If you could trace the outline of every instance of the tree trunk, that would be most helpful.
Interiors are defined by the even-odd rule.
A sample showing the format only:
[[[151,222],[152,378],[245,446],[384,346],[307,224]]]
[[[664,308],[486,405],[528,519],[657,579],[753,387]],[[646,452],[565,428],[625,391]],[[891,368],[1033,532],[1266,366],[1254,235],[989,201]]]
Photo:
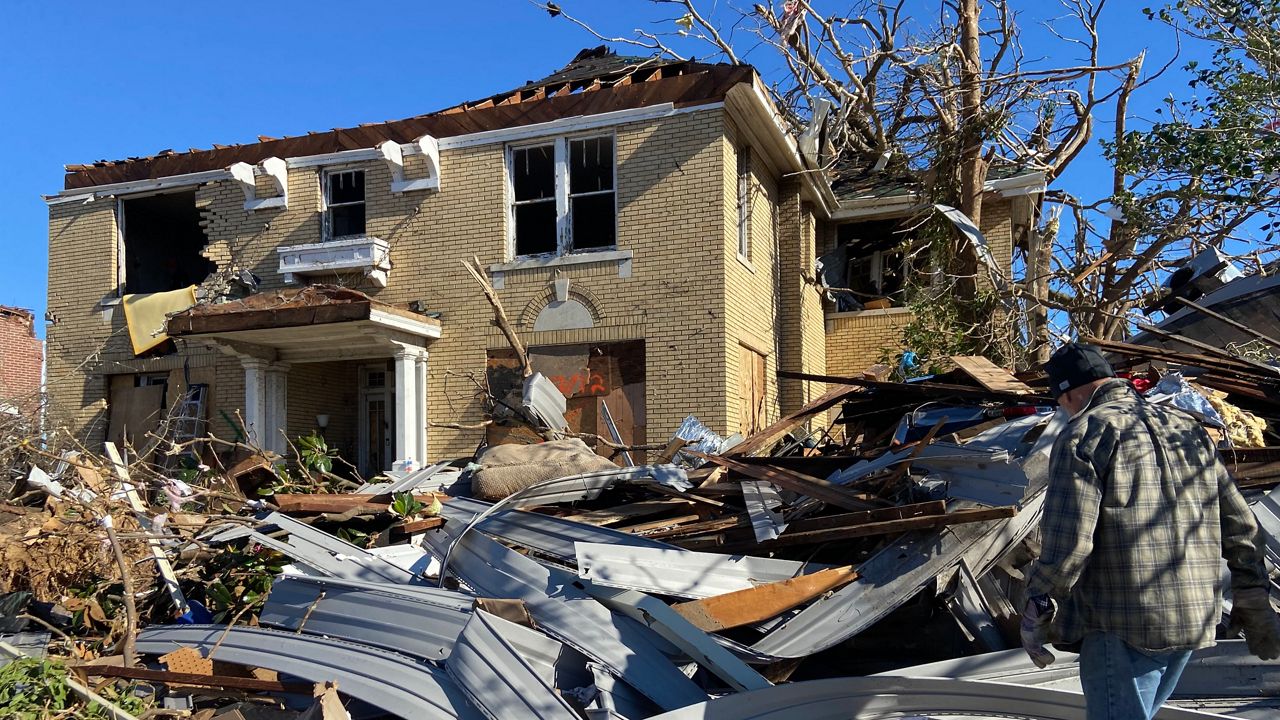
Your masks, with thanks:
[[[961,140],[959,164],[960,196],[960,208],[980,229],[982,217],[982,199],[986,173],[986,164],[982,156],[983,120],[982,71],[979,22],[980,0],[960,0],[959,9],[961,65],[960,84],[960,136]],[[954,271],[959,277],[957,291],[962,299],[976,296],[978,268],[976,249],[962,238],[955,258]]]

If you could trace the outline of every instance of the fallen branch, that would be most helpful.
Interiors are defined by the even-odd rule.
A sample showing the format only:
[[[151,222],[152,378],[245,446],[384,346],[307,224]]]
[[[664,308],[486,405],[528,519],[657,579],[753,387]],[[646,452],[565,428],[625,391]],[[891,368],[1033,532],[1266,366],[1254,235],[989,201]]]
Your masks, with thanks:
[[[510,324],[500,299],[488,278],[486,273],[477,257],[473,256],[470,263],[462,261],[464,266],[480,285],[487,299],[493,308],[495,317],[494,321],[508,341],[516,355],[522,369],[522,376],[527,378],[533,374],[532,366],[522,342]]]

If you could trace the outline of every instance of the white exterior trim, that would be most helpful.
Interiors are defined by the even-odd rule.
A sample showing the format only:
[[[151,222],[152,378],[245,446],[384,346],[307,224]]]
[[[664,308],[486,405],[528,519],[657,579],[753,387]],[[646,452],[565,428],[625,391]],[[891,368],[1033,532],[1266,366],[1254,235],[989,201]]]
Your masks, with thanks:
[[[552,268],[598,263],[616,263],[619,271],[618,277],[623,279],[631,277],[631,266],[633,254],[632,250],[602,250],[596,251],[585,250],[565,255],[551,255],[525,256],[513,261],[489,265],[489,272],[495,289],[503,289],[505,273],[520,270]]]
[[[432,178],[409,180],[399,188],[393,187],[393,192],[438,188],[439,184],[439,151],[535,138],[541,135],[573,133],[631,122],[656,119],[687,113],[724,108],[723,101],[677,108],[668,103],[592,115],[575,116],[542,123],[473,133],[436,140],[435,185],[431,185]],[[100,195],[118,195],[232,179],[232,174],[226,168],[154,179],[85,187],[59,191],[43,197],[48,205],[77,201],[88,202]],[[384,154],[376,147],[284,159],[289,169],[385,160]],[[423,137],[413,142],[399,145],[403,155],[428,154],[422,146]]]
[[[398,314],[391,313],[375,308],[371,308],[369,320],[377,325],[405,332],[415,336],[433,339],[441,337],[442,329],[438,324],[410,319]]]

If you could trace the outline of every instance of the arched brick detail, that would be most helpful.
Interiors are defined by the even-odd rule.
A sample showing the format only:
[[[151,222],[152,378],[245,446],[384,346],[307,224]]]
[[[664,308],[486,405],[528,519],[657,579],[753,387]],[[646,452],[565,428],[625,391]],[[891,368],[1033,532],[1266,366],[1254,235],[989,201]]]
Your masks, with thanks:
[[[531,329],[535,323],[539,314],[554,300],[554,287],[549,284],[547,288],[527,304],[521,313],[518,323],[521,328]],[[603,317],[599,309],[599,300],[589,289],[577,283],[572,283],[568,295],[569,299],[577,301],[586,307],[591,314],[593,322],[598,324]]]

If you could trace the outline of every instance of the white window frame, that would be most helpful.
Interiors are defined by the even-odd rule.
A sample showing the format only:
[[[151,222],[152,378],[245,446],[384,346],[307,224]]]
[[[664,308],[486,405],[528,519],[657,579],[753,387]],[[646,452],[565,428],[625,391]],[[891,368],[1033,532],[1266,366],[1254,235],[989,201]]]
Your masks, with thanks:
[[[346,166],[326,168],[320,173],[322,202],[322,241],[327,242],[352,238],[367,237],[368,219],[368,172],[362,167]],[[331,203],[330,198],[330,179],[336,176],[357,172],[362,173],[364,177],[364,198],[358,202]],[[336,207],[349,207],[356,205],[365,205],[365,231],[357,234],[341,236],[334,236],[332,227],[331,210]]]
[[[752,207],[753,203],[752,158],[750,146],[743,145],[736,148],[735,156],[737,183],[737,216],[738,245],[737,250],[738,258],[744,262],[750,263],[751,243]]]
[[[506,151],[506,198],[508,222],[507,245],[507,255],[509,259],[542,257],[555,257],[578,253],[613,251],[618,247],[618,149],[615,132],[591,132],[545,138],[507,145]],[[515,153],[519,150],[548,146],[552,144],[555,181],[556,236],[556,251],[547,253],[519,254],[517,245],[516,206],[547,201],[545,199],[516,201],[513,181]],[[612,172],[612,189],[573,194],[569,190],[569,146],[571,142],[591,140],[609,137],[613,149]],[[570,210],[572,198],[602,195],[608,193],[613,195],[614,245],[586,248],[574,248],[573,243]]]

